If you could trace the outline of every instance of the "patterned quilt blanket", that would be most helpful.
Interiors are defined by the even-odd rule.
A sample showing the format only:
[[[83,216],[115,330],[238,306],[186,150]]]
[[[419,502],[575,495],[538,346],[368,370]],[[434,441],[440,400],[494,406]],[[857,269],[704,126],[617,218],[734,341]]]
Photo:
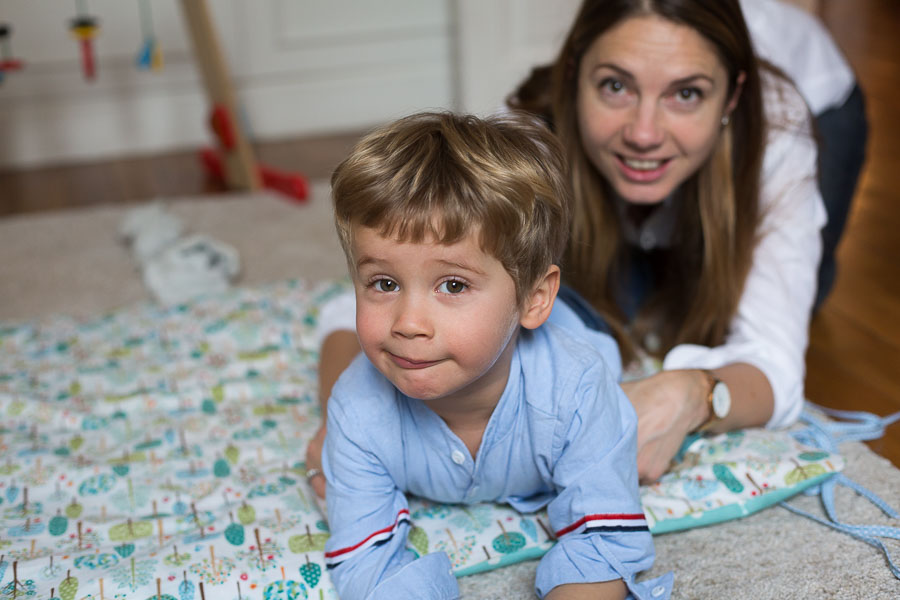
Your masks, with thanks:
[[[240,290],[167,309],[146,303],[88,320],[58,317],[0,326],[0,598],[117,599],[336,598],[322,558],[329,527],[305,479],[304,449],[322,417],[316,399],[317,349],[314,344],[319,306],[346,287],[346,282],[308,283],[289,281],[258,288]],[[712,438],[698,438],[685,448],[684,461],[656,485],[642,488],[642,500],[652,532],[663,533],[737,517],[756,511],[842,469],[841,457],[801,446],[786,434],[749,430]],[[417,554],[446,551],[460,577],[542,555],[555,541],[543,513],[524,515],[500,505],[446,506],[411,500],[413,524],[408,546]]]

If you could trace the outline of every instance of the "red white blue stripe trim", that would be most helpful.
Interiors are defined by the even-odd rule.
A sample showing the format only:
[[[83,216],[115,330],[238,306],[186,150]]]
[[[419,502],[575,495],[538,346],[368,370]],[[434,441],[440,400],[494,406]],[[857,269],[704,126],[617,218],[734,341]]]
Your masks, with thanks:
[[[357,544],[340,549],[325,553],[325,557],[326,567],[330,569],[336,567],[346,560],[364,552],[369,548],[375,546],[385,543],[393,537],[401,523],[408,523],[410,519],[408,509],[404,509],[399,512],[395,521],[393,524],[380,530],[374,532]]]
[[[588,515],[555,533],[557,538],[570,533],[594,533],[650,531],[643,513],[619,513],[617,514],[596,514]]]

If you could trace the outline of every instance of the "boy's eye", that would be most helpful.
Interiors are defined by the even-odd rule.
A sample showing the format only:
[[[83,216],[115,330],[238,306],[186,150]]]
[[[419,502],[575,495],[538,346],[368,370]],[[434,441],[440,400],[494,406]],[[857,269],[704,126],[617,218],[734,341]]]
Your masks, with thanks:
[[[467,287],[467,285],[461,281],[455,280],[449,280],[442,283],[438,288],[440,292],[451,294],[458,294],[464,291]]]
[[[379,279],[372,284],[375,289],[382,292],[392,292],[396,291],[399,287],[395,281],[388,279]]]

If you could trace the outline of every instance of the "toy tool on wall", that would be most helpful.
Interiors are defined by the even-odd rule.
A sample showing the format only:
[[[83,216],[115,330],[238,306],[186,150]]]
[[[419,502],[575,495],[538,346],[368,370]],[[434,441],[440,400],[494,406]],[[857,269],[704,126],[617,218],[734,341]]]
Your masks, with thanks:
[[[85,0],[77,0],[77,15],[70,23],[70,30],[74,36],[79,42],[81,52],[82,66],[83,74],[86,80],[93,80],[96,75],[95,57],[94,52],[93,42],[99,30],[99,20],[89,15],[87,9]]]
[[[207,172],[211,177],[223,181],[227,180],[222,157],[235,150],[237,141],[235,127],[229,112],[224,105],[214,105],[211,110],[209,124],[218,142],[218,149],[212,148],[205,148],[201,150],[200,155],[201,160]],[[308,195],[308,184],[306,179],[303,175],[279,170],[257,163],[256,170],[262,187],[276,191],[288,197],[291,201],[302,202],[306,200]]]
[[[301,202],[307,198],[307,181],[302,175],[283,172],[257,164],[250,144],[235,119],[237,103],[225,61],[211,17],[206,0],[182,0],[181,5],[183,9],[206,90],[211,106],[209,124],[216,138],[216,147],[201,150],[201,158],[208,173],[213,177],[222,181],[231,189],[256,190],[264,187],[276,190],[286,195],[293,201]]]
[[[12,27],[6,23],[0,23],[0,82],[1,84],[7,72],[17,71],[22,69],[24,65],[23,61],[13,57],[11,46]]]
[[[163,65],[163,57],[162,52],[154,31],[151,4],[150,0],[139,0],[140,21],[143,40],[136,59],[136,64],[139,69],[157,71],[162,69]]]

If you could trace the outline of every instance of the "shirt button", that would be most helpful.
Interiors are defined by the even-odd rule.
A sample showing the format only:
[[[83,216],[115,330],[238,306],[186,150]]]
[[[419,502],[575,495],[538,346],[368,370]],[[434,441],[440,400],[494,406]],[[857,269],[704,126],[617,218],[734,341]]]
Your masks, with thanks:
[[[454,450],[451,454],[452,461],[458,465],[462,465],[466,461],[464,454],[458,450]]]
[[[656,353],[660,351],[661,347],[661,341],[658,335],[654,332],[650,332],[645,335],[644,340],[644,345],[647,350],[652,353]]]
[[[665,591],[665,587],[661,585],[658,585],[651,590],[651,595],[654,597],[658,597],[662,595]]]

